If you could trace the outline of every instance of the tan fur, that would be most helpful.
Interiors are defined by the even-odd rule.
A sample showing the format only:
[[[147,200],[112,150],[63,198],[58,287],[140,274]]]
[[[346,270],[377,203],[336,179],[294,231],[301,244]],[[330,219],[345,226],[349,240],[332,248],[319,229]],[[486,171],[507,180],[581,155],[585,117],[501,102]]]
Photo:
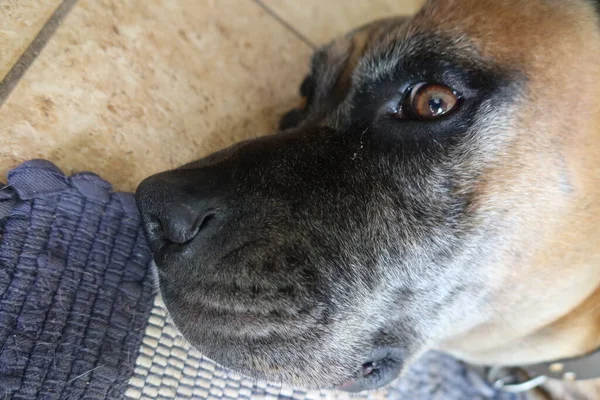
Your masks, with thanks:
[[[449,29],[464,32],[478,43],[480,51],[507,66],[525,72],[529,80],[528,92],[519,109],[515,126],[517,138],[501,167],[489,173],[486,187],[481,187],[479,196],[488,206],[502,210],[503,201],[519,199],[525,191],[531,196],[522,199],[519,212],[518,231],[507,233],[505,257],[499,267],[504,278],[495,298],[489,301],[497,317],[461,336],[448,341],[444,347],[471,361],[486,364],[525,364],[581,355],[600,347],[600,203],[600,31],[592,6],[581,1],[507,1],[487,2],[463,0],[442,2],[424,9],[421,16],[440,23],[431,29]],[[587,383],[588,398],[600,398],[600,390],[593,384]],[[469,18],[460,14],[467,9]],[[519,14],[510,11],[518,7]]]
[[[476,207],[486,207],[497,212],[500,224],[506,207],[511,204],[511,220],[506,222],[502,260],[497,264],[498,280],[487,284],[497,287],[486,305],[494,311],[487,321],[454,333],[441,347],[468,361],[481,364],[522,365],[582,355],[600,347],[600,24],[591,3],[581,0],[431,0],[408,26],[388,20],[361,28],[352,38],[352,45],[345,39],[339,42],[351,49],[337,84],[338,90],[345,91],[360,57],[367,49],[401,39],[419,32],[434,32],[468,40],[480,54],[506,68],[522,72],[528,78],[527,91],[517,109],[502,163],[487,169],[483,182],[477,189]],[[548,394],[555,399],[600,399],[600,381],[564,385],[556,381],[548,385]]]
[[[486,199],[489,205],[501,209],[503,199],[519,198],[522,194],[521,187],[539,187],[538,198],[522,199],[521,232],[513,232],[514,248],[520,251],[505,261],[507,290],[498,302],[499,311],[514,312],[522,316],[516,319],[525,321],[514,329],[524,333],[533,320],[548,319],[550,323],[566,315],[599,289],[600,279],[600,192],[600,102],[600,33],[591,7],[579,1],[566,1],[558,6],[549,2],[527,0],[489,2],[469,1],[439,2],[440,7],[426,8],[422,14],[435,13],[443,30],[445,24],[464,31],[478,42],[484,53],[526,73],[529,79],[527,96],[519,108],[516,126],[518,137],[501,168],[489,172],[487,186],[480,188],[480,199]],[[597,335],[586,335],[587,339],[570,338],[564,350],[553,350],[567,357],[600,346],[600,325],[589,324]],[[556,306],[552,316],[539,318],[542,308],[528,310],[527,302],[540,303],[528,297],[547,298],[548,303]],[[553,211],[535,209],[535,203],[550,205]],[[561,180],[568,180],[569,193],[562,193]],[[508,9],[519,6],[519,20]],[[531,357],[546,358],[543,354],[524,356],[524,362]],[[599,308],[591,317],[594,322],[598,321]],[[459,14],[464,9],[469,9],[467,18]],[[504,332],[502,337],[512,337],[514,333]],[[536,281],[537,285],[528,290],[527,286]],[[511,358],[518,358],[513,350]]]

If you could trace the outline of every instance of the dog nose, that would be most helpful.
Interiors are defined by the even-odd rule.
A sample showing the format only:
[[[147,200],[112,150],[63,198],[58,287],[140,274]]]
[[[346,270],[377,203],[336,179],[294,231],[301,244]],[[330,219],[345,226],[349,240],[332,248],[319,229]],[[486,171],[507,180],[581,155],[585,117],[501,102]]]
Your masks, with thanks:
[[[204,198],[194,193],[182,182],[174,180],[168,174],[149,177],[141,183],[136,192],[136,200],[141,213],[146,235],[151,247],[156,249],[167,243],[185,244],[191,241],[209,226],[209,222],[216,216],[216,206],[209,196]]]
[[[159,235],[167,241],[179,244],[184,244],[192,240],[198,233],[205,220],[210,219],[210,214],[206,212],[194,208],[190,205],[185,203],[178,202],[176,203],[168,203],[164,205],[165,207],[163,212],[159,213],[155,216]]]

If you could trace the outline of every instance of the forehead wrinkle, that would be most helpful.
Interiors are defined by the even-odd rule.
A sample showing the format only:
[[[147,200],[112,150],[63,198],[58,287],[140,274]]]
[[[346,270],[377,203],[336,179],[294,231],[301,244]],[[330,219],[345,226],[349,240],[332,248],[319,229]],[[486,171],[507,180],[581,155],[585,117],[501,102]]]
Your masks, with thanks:
[[[423,32],[409,25],[404,32],[391,34],[370,49],[359,62],[354,72],[353,86],[357,87],[384,80],[393,80],[398,71],[404,70],[408,75],[431,75],[444,76],[452,69],[473,69],[486,70],[493,67],[493,60],[485,60],[479,53],[471,41],[464,35],[457,37],[438,32]],[[429,59],[432,63],[431,68],[426,64]]]

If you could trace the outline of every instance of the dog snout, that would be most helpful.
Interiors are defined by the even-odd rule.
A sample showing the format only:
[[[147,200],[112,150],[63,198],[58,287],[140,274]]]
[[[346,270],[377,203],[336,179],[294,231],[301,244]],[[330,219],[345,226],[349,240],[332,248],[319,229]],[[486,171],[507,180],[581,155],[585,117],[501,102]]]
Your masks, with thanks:
[[[136,198],[142,217],[143,223],[148,241],[153,251],[157,251],[166,245],[184,245],[194,240],[210,236],[215,224],[221,217],[224,212],[224,207],[217,196],[212,194],[210,187],[210,179],[206,180],[206,185],[195,185],[194,189],[185,178],[185,172],[171,171],[148,178],[140,184],[136,192]],[[197,190],[198,186],[204,186],[206,190]]]

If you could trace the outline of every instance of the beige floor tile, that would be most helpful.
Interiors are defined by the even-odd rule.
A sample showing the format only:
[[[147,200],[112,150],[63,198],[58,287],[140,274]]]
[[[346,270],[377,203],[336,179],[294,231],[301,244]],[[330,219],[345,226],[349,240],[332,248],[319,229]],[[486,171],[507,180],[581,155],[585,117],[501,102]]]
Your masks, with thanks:
[[[379,18],[397,15],[412,14],[418,10],[425,0],[286,0],[262,0],[265,5],[270,8],[280,17],[292,26],[300,33],[314,43],[318,45],[328,42],[333,38],[363,24]]]
[[[3,143],[0,147],[0,176],[21,161],[38,157],[50,159],[67,172],[89,170],[98,173],[115,184],[118,189],[132,190],[141,179],[153,173],[194,159],[245,138],[273,131],[281,114],[298,101],[297,88],[306,69],[311,50],[252,1],[234,0],[81,0],[74,8],[0,110]]]
[[[63,0],[4,0],[0,2],[0,81],[5,77],[8,72],[27,48],[50,17]]]

